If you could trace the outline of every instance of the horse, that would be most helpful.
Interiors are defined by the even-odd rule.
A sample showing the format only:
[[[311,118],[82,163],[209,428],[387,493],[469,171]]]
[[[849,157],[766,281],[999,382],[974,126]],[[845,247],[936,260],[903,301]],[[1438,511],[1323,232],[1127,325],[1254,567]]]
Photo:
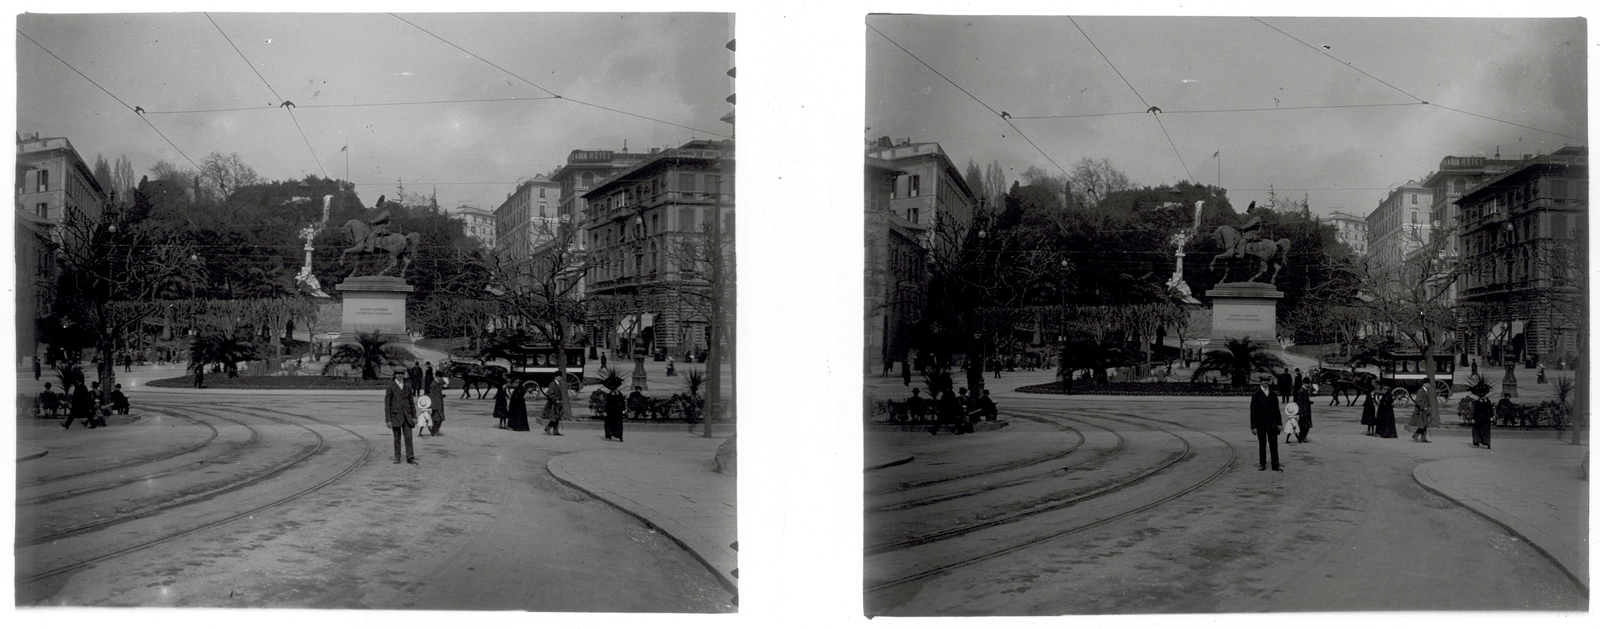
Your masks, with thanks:
[[[483,365],[451,361],[444,365],[443,370],[446,375],[452,378],[460,378],[462,382],[462,394],[461,399],[469,399],[472,390],[478,387],[479,399],[485,399],[488,392],[507,382],[508,370],[504,367],[496,365]]]
[[[343,264],[346,255],[351,254],[371,255],[375,256],[387,253],[389,257],[389,264],[373,275],[383,275],[398,264],[402,264],[398,276],[403,277],[414,257],[420,242],[419,233],[413,232],[404,235],[392,233],[375,238],[371,243],[371,251],[364,251],[362,245],[372,228],[365,222],[358,219],[351,219],[343,225],[342,232],[345,237],[355,244],[342,252],[338,263]],[[352,271],[352,276],[358,275],[359,263]]]
[[[1249,242],[1242,242],[1243,236],[1239,230],[1231,226],[1225,225],[1219,227],[1211,234],[1214,240],[1224,251],[1215,256],[1210,263],[1210,268],[1214,269],[1218,260],[1226,260],[1235,259],[1244,260],[1248,257],[1258,258],[1260,262],[1260,269],[1246,281],[1253,282],[1266,272],[1269,262],[1273,264],[1273,272],[1269,284],[1275,283],[1278,273],[1288,263],[1287,256],[1292,242],[1286,238],[1273,241],[1264,240]],[[1219,283],[1226,283],[1228,268],[1225,264],[1224,273]]]
[[[1315,368],[1310,371],[1308,376],[1313,383],[1329,385],[1332,389],[1330,405],[1336,405],[1340,394],[1346,394],[1346,406],[1353,406],[1356,398],[1363,394],[1369,394],[1373,391],[1376,380],[1376,376],[1370,373],[1355,371]]]

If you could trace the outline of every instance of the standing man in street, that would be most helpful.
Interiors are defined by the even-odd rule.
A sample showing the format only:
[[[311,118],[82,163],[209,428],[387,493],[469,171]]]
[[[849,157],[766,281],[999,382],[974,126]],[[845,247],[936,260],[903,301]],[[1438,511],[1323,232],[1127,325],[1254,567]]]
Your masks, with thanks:
[[[1295,368],[1293,378],[1291,391],[1296,393],[1300,391],[1305,384],[1303,374],[1299,368]]]
[[[429,360],[425,365],[420,391],[430,391],[435,378],[434,368]]]
[[[429,426],[429,432],[431,436],[437,436],[441,434],[441,426],[446,417],[444,406],[444,389],[449,386],[449,378],[442,375],[433,379],[426,390],[430,401],[432,421]]]
[[[413,391],[420,391],[423,383],[423,371],[419,362],[414,361],[412,366],[406,372],[406,376],[407,380],[406,384],[409,389]]]
[[[1282,471],[1279,459],[1276,437],[1281,430],[1283,421],[1280,407],[1274,398],[1271,388],[1273,377],[1269,375],[1261,375],[1258,380],[1259,386],[1258,390],[1252,394],[1250,409],[1251,432],[1258,440],[1259,470],[1267,470],[1268,454],[1269,447],[1271,455],[1271,466],[1274,471]],[[1279,377],[1286,377],[1286,372]]]
[[[401,447],[403,439],[406,463],[417,464],[413,448],[411,429],[416,423],[413,389],[407,384],[404,372],[396,371],[393,375],[390,386],[386,389],[385,410],[386,423],[392,430],[394,442],[394,464],[401,463]]]
[[[1276,375],[1277,394],[1281,399],[1281,403],[1287,403],[1291,401],[1292,387],[1293,380],[1286,368]]]

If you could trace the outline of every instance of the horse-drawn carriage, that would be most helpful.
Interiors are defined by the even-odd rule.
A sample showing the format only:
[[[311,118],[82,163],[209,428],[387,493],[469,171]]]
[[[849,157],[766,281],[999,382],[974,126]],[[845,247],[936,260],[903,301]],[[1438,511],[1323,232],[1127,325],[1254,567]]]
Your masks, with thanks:
[[[512,351],[506,351],[510,366],[506,376],[510,381],[531,382],[542,388],[548,387],[557,377],[561,367],[561,358],[554,348],[549,346],[524,346]],[[585,356],[583,348],[565,348],[565,374],[567,386],[575,392],[581,389],[584,381]]]

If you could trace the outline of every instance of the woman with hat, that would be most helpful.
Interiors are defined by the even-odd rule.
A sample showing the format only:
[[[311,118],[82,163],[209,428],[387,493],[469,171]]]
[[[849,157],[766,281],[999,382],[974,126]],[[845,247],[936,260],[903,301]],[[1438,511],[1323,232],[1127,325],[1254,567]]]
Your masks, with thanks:
[[[1304,443],[1312,426],[1312,419],[1311,415],[1312,405],[1309,389],[1309,383],[1303,383],[1296,389],[1294,400],[1298,408],[1299,417],[1298,419],[1299,431],[1296,436],[1299,442]]]
[[[1468,390],[1476,398],[1471,401],[1472,435],[1472,444],[1475,448],[1480,444],[1486,448],[1490,448],[1490,429],[1494,414],[1494,404],[1487,399],[1493,389],[1490,385],[1480,381]]]
[[[1374,399],[1372,390],[1368,390],[1366,394],[1360,422],[1367,428],[1366,436],[1374,436],[1376,433],[1377,420],[1376,415],[1376,403]]]
[[[1392,388],[1385,388],[1382,393],[1377,406],[1376,423],[1376,434],[1381,438],[1398,438],[1393,405],[1394,397]]]

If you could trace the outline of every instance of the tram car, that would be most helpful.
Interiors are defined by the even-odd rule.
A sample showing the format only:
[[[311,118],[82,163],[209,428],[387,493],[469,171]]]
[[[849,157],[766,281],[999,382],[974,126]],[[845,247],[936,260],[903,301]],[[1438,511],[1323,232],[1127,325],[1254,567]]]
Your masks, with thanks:
[[[1404,389],[1410,395],[1414,395],[1427,384],[1428,373],[1423,354],[1417,351],[1400,350],[1383,353],[1377,383],[1384,386]],[[1455,364],[1455,356],[1444,354],[1433,356],[1432,372],[1434,380],[1435,392],[1442,400],[1450,397],[1454,378]]]
[[[554,347],[548,346],[518,346],[514,350],[503,352],[510,364],[508,377],[511,381],[535,383],[542,388],[547,387],[556,379],[561,363],[559,356]],[[567,386],[575,392],[580,390],[584,381],[584,369],[585,361],[584,350],[580,348],[565,348],[565,361]]]

